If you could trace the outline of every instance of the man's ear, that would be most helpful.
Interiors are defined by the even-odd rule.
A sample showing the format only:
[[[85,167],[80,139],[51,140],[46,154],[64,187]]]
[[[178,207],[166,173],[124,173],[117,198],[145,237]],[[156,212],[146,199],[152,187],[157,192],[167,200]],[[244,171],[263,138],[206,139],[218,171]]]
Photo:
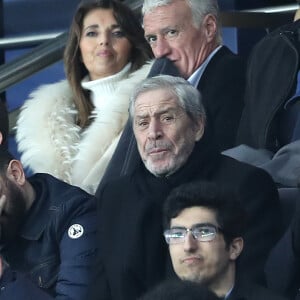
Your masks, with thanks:
[[[195,141],[199,141],[202,137],[204,133],[204,129],[205,125],[204,125],[205,123],[203,118],[201,117],[197,122],[197,124],[195,126]]]
[[[3,137],[1,131],[0,134],[0,145],[2,143]]]
[[[209,14],[204,17],[202,24],[207,41],[208,42],[210,42],[214,40],[216,36],[217,30],[217,21],[215,16],[211,14]]]
[[[230,245],[229,254],[230,260],[236,261],[235,260],[238,258],[242,251],[244,246],[244,242],[242,237],[238,237],[233,239]]]
[[[23,167],[20,161],[14,159],[12,160],[11,160],[7,168],[7,174],[6,174],[8,178],[17,184],[17,185],[22,186],[24,185],[26,180],[25,175],[23,168]]]

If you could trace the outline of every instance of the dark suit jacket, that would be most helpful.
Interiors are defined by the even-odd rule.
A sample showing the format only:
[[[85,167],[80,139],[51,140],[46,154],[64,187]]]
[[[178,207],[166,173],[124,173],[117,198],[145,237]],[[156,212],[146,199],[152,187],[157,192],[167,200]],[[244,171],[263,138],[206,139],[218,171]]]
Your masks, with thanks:
[[[296,254],[293,248],[292,228],[290,226],[280,240],[272,250],[270,254],[266,263],[265,270],[267,282],[268,286],[274,290],[279,292],[285,295],[291,299],[300,299],[300,292],[299,288],[300,284],[300,269],[299,271],[300,262],[299,253]],[[297,296],[299,298],[294,298]]]
[[[261,286],[254,284],[244,282],[242,283],[236,283],[234,288],[227,299],[225,300],[286,300],[288,299],[283,297],[277,294],[276,293]]]
[[[171,189],[183,183],[194,180],[212,180],[221,185],[230,186],[244,204],[249,217],[249,228],[245,236],[245,250],[240,258],[240,266],[246,274],[258,281],[262,280],[264,262],[270,249],[279,236],[280,215],[277,190],[270,176],[263,170],[239,162],[218,153],[214,148],[207,145],[204,137],[196,145],[194,150],[185,166],[168,178],[158,178],[149,173],[142,165],[131,175],[120,178],[105,185],[99,194],[98,204],[99,238],[99,264],[97,268],[99,272],[93,299],[131,300],[136,298],[166,277],[172,276],[167,247],[163,239],[161,208],[164,201]],[[101,287],[101,291],[96,289]]]
[[[245,75],[245,65],[238,56],[234,54],[227,48],[224,45],[211,59],[204,72],[199,83],[198,88],[201,92],[203,96],[203,102],[208,115],[208,123],[205,130],[212,135],[215,131],[215,139],[221,151],[234,146],[236,133],[241,114],[243,103],[242,98],[243,98]],[[97,195],[102,185],[113,178],[132,173],[140,162],[140,158],[138,153],[131,122],[128,121],[126,125],[114,154],[108,166],[99,188],[95,195]],[[175,76],[179,76],[171,62],[164,58],[157,61],[153,66],[150,72],[149,77],[161,74],[167,74]]]
[[[240,124],[237,135],[237,145],[244,144],[248,145],[254,148],[264,148],[276,152],[291,137],[294,128],[293,119],[298,120],[292,115],[285,116],[288,111],[294,107],[293,101],[291,101],[287,112],[284,108],[290,98],[295,95],[297,84],[297,75],[299,70],[300,50],[300,40],[299,36],[300,28],[300,20],[287,24],[268,34],[257,43],[253,48],[249,57],[247,71],[247,81],[245,89],[245,107],[242,114]],[[297,107],[295,107],[297,113]]]
[[[244,104],[243,99],[245,86],[246,66],[244,61],[238,56],[229,50],[227,47],[223,46],[213,57],[207,66],[201,78],[197,88],[201,92],[204,106],[208,116],[208,124],[211,128],[212,132],[215,136],[215,140],[221,152],[234,146],[238,127]]]

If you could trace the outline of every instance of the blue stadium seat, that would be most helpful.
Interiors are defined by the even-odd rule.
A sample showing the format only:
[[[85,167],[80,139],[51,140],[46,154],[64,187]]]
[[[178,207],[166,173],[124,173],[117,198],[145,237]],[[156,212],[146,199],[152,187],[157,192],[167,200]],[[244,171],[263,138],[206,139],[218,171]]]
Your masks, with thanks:
[[[282,206],[283,220],[283,235],[271,252],[265,267],[266,278],[268,287],[290,298],[294,297],[299,290],[299,279],[300,271],[299,269],[300,263],[293,250],[291,230],[290,224],[296,210],[296,201],[299,201],[300,193],[300,188],[279,188],[279,193],[280,201]]]

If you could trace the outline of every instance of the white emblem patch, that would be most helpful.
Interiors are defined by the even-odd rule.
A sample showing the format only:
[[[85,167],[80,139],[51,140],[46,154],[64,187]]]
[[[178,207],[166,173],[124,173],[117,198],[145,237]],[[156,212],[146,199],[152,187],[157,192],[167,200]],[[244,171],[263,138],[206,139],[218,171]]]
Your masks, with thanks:
[[[82,236],[84,232],[83,226],[79,224],[74,224],[70,226],[68,230],[68,236],[72,239],[76,239]]]

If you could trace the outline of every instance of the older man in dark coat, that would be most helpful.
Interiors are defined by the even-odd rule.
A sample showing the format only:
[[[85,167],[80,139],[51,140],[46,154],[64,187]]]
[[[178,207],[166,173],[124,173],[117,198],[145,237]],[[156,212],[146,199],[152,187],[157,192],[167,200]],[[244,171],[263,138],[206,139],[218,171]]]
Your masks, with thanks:
[[[214,181],[219,185],[233,189],[239,199],[243,204],[249,216],[250,228],[245,237],[246,250],[239,260],[245,275],[257,281],[263,281],[263,266],[269,251],[277,239],[280,231],[280,214],[277,190],[270,176],[264,171],[220,154],[205,131],[205,114],[198,91],[182,78],[165,75],[147,79],[138,87],[132,96],[130,110],[134,132],[141,158],[139,166],[132,174],[107,183],[98,195],[99,245],[101,249],[98,267],[99,276],[97,284],[98,291],[94,291],[98,299],[135,299],[161,280],[174,274],[171,269],[167,249],[162,236],[161,207],[170,190],[183,183],[198,179]]]
[[[204,1],[195,0],[185,1],[172,0],[167,3],[155,0],[145,0],[143,6],[143,15],[145,35],[153,51],[154,55],[158,60],[158,64],[154,64],[149,76],[164,74],[181,76],[186,79],[202,93],[204,106],[207,112],[208,123],[207,130],[214,135],[216,143],[221,151],[235,146],[236,135],[244,103],[243,99],[245,86],[246,65],[244,60],[222,44],[218,5],[216,0]],[[110,162],[100,185],[113,178],[117,178],[121,175],[129,174],[137,167],[138,157],[135,141],[129,121],[123,132],[113,157]],[[174,72],[174,65],[178,70]],[[160,62],[165,59],[165,64]]]

